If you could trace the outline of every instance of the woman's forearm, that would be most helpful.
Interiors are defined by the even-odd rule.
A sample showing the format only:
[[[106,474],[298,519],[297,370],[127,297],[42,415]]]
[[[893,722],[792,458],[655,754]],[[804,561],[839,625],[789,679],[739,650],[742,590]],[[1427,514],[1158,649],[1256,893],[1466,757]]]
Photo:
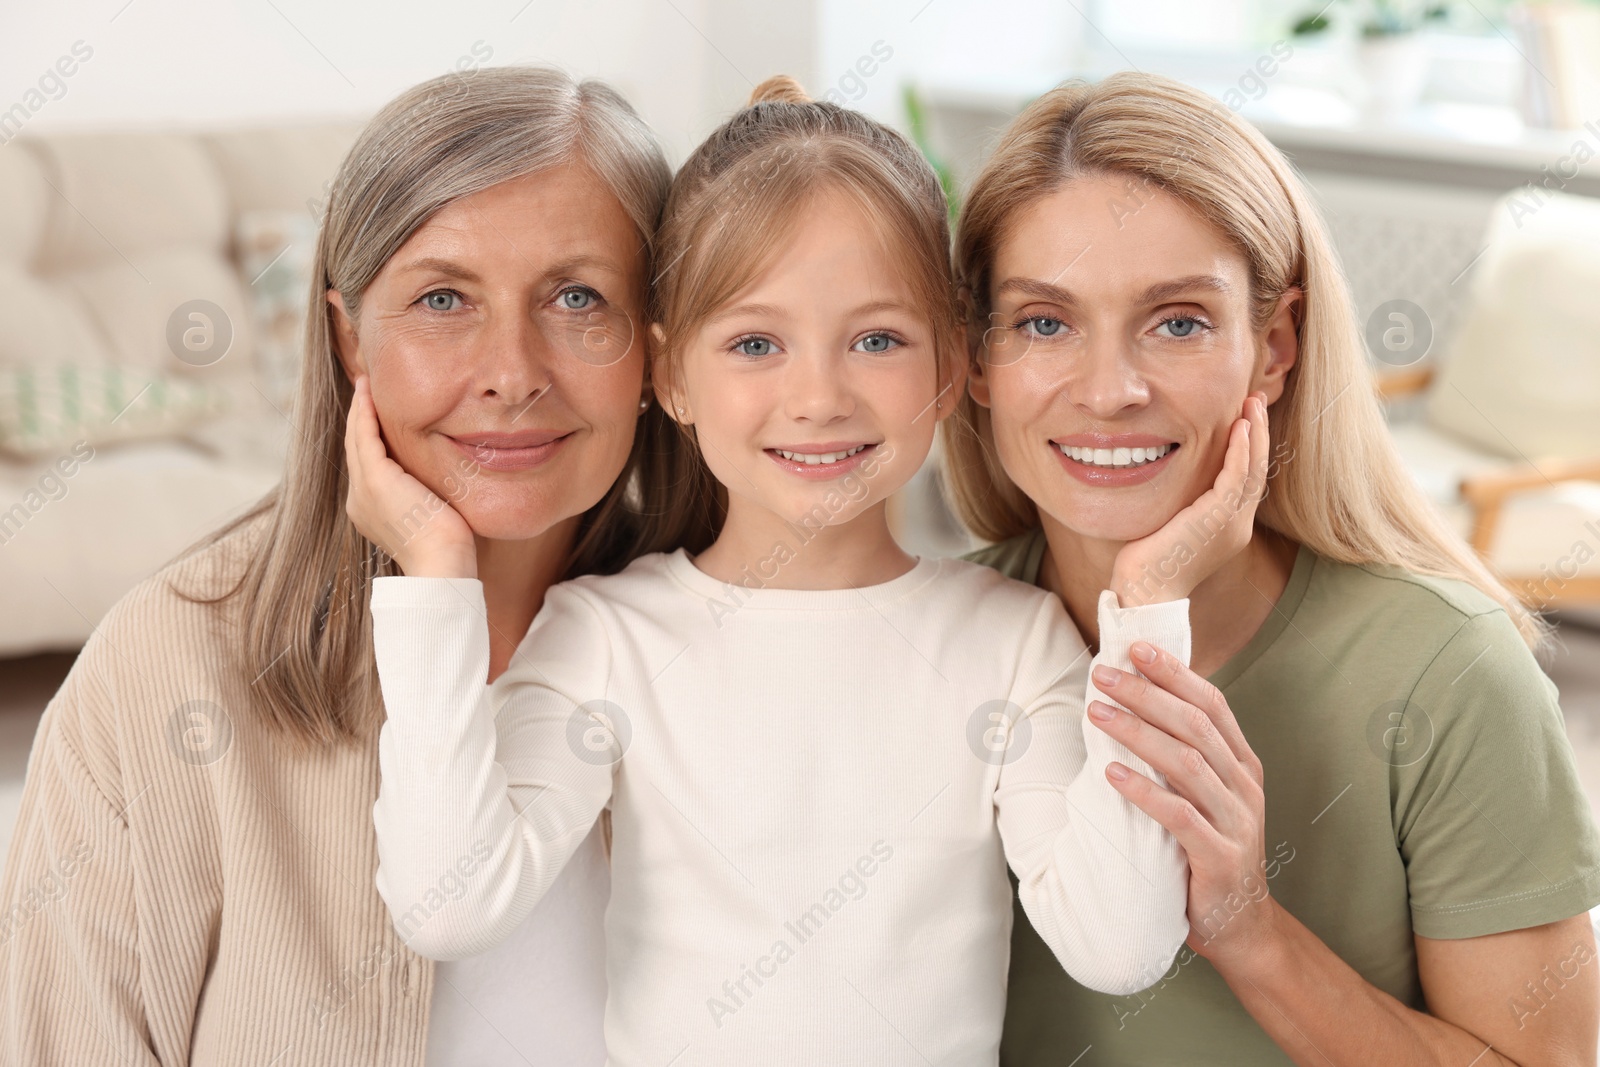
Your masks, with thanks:
[[[1251,906],[1270,910],[1252,947],[1211,961],[1242,1004],[1266,1033],[1302,1067],[1364,1067],[1377,1062],[1396,1066],[1450,1064],[1454,1067],[1517,1067],[1470,1032],[1441,1019],[1410,1008],[1367,982],[1315,935],[1268,896]]]

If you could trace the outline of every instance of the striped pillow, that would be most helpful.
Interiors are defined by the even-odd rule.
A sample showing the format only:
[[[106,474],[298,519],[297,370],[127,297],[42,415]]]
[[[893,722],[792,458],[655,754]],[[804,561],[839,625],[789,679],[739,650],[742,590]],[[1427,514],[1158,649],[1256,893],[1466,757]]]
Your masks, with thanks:
[[[228,394],[216,385],[149,370],[106,365],[64,365],[0,368],[0,452],[29,456],[61,451],[84,439],[94,445],[144,438],[177,436],[220,415],[228,408]]]

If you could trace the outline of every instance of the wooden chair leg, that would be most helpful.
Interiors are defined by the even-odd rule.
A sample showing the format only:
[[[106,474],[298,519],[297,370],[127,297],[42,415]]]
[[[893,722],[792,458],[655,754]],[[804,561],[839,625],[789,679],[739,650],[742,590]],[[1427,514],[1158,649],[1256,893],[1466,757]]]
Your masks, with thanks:
[[[1600,577],[1586,576],[1564,579],[1554,575],[1547,577],[1510,577],[1503,579],[1529,608],[1539,611],[1550,609],[1600,603]]]

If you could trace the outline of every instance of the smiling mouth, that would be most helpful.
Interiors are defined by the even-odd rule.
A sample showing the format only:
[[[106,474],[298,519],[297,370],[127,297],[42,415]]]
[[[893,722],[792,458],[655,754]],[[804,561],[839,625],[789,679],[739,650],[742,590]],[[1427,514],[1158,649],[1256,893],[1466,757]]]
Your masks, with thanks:
[[[1058,444],[1054,446],[1066,457],[1085,466],[1108,470],[1131,470],[1162,459],[1179,446],[1174,443],[1151,447],[1129,448],[1095,448]]]
[[[574,431],[563,433],[556,431],[528,431],[514,434],[497,433],[456,436],[446,435],[453,445],[480,468],[492,471],[512,472],[529,470],[543,465],[563,449],[567,440],[573,437]]]
[[[869,447],[866,443],[845,450],[819,453],[794,452],[776,448],[769,450],[777,455],[791,462],[804,463],[808,465],[820,465],[840,462],[857,454]]]

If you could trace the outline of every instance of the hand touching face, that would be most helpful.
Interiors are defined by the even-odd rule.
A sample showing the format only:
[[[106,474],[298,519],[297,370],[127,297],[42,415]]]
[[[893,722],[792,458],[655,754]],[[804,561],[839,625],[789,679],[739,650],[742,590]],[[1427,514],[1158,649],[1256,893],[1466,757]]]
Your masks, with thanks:
[[[365,373],[389,458],[454,509],[478,537],[527,539],[583,512],[603,498],[627,463],[644,386],[644,342],[639,330],[647,269],[639,236],[621,206],[586,168],[568,165],[509,181],[448,205],[429,219],[398,249],[363,293],[354,319],[345,313],[341,293],[329,292],[335,311],[341,360],[352,379]]]
[[[1243,415],[1246,395],[1259,390],[1269,405],[1279,397],[1296,351],[1291,305],[1285,300],[1264,329],[1252,322],[1251,278],[1246,258],[1216,229],[1176,198],[1153,187],[1141,187],[1136,206],[1122,177],[1086,177],[1071,182],[1017,213],[995,256],[990,297],[992,314],[974,365],[971,388],[976,401],[990,409],[996,447],[1009,477],[1051,518],[1085,537],[1124,542],[1148,536],[1212,488],[1223,467],[1231,426]]]

